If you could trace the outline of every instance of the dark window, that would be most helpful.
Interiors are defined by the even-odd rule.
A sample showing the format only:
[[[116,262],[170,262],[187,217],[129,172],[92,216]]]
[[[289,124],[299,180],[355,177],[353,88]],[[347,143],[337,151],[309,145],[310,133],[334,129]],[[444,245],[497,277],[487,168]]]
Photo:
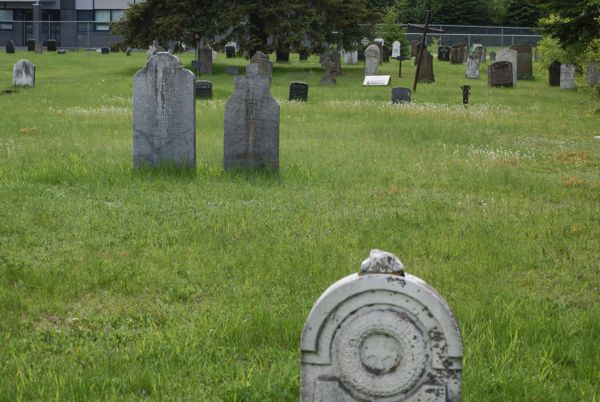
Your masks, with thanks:
[[[2,9],[1,11],[0,9],[0,31],[11,31],[13,30],[13,26],[12,21],[14,20],[13,17],[13,10]]]
[[[78,10],[78,21],[80,21],[78,25],[78,32],[87,32],[88,30],[94,32],[110,32],[110,23],[117,21],[123,16],[123,10]]]
[[[77,17],[78,21],[86,21],[84,22],[78,22],[78,32],[86,32],[94,30],[94,24],[89,22],[94,20],[94,12],[91,10],[77,10]]]

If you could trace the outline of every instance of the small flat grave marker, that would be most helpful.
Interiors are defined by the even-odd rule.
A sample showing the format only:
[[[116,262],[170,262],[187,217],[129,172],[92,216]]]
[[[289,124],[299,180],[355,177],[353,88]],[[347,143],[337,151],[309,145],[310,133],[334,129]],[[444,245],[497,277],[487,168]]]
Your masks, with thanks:
[[[393,104],[404,103],[410,103],[411,101],[411,90],[408,88],[400,87],[396,87],[398,88],[392,88],[391,97],[392,102]]]
[[[389,75],[378,75],[376,76],[365,76],[363,83],[363,86],[385,86],[389,85],[390,80],[391,76]]]

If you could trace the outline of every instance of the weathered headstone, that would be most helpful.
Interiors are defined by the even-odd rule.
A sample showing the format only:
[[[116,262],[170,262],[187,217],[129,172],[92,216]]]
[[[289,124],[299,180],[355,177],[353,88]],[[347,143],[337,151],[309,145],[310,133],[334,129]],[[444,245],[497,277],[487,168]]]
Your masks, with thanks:
[[[195,76],[191,71],[183,69],[179,59],[167,52],[160,52],[150,58],[144,68],[136,73],[133,79],[133,167],[137,168],[145,166],[158,167],[164,164],[170,164],[182,168],[194,169],[196,165],[195,134]]]
[[[478,79],[480,75],[479,68],[479,61],[478,56],[479,56],[476,52],[474,53],[469,55],[468,58],[466,66],[466,78],[473,79]]]
[[[309,86],[306,82],[291,82],[289,90],[289,96],[288,101],[300,101],[307,102],[308,98],[308,94]]]
[[[57,51],[57,41],[54,39],[49,39],[47,42],[47,51]]]
[[[533,78],[532,53],[532,49],[530,45],[524,44],[511,45],[510,49],[518,51],[517,58],[517,79],[530,80]]]
[[[425,48],[422,53],[422,59],[418,78],[418,82],[431,83],[435,81],[433,70],[433,57],[431,53],[430,54]]]
[[[213,97],[212,84],[212,82],[207,80],[196,80],[195,83],[195,96],[196,98],[205,99],[209,99]]]
[[[27,50],[30,51],[35,51],[36,41],[35,39],[28,39],[27,42]]]
[[[499,61],[507,61],[512,64],[513,82],[513,87],[516,87],[518,75],[517,76],[518,60],[518,52],[515,50],[507,48],[504,48],[497,51],[496,60]]]
[[[272,64],[269,60],[267,55],[260,51],[257,51],[250,60],[250,64],[246,67],[247,73],[249,65],[257,65],[258,69],[258,74],[264,78],[268,78],[270,84],[272,77]]]
[[[491,53],[490,51],[490,63],[492,63],[496,61],[496,52],[492,51]]]
[[[572,64],[562,64],[560,70],[560,89],[575,89],[575,66]]]
[[[440,46],[438,49],[438,60],[443,61],[449,61],[450,59],[451,48],[448,46]]]
[[[325,71],[325,75],[321,78],[320,83],[325,85],[330,84],[336,84],[336,79],[334,78],[336,67],[336,62],[329,56],[324,57],[321,62],[321,66]]]
[[[36,70],[34,65],[28,60],[23,59],[16,62],[13,66],[13,86],[35,86],[35,76]]]
[[[378,46],[374,44],[370,44],[365,50],[365,76],[372,75],[377,75],[377,71],[380,63],[380,50]]]
[[[488,85],[491,87],[513,87],[514,83],[513,64],[508,61],[498,61],[488,65],[487,76],[488,74]]]
[[[397,57],[401,56],[401,44],[399,41],[395,41],[392,45],[392,52],[391,56],[393,59],[397,59]]]
[[[411,90],[408,88],[399,87],[395,88],[392,88],[391,95],[391,99],[393,104],[402,103],[410,103],[411,101]]]
[[[226,73],[230,75],[235,76],[239,75],[239,69],[236,67],[227,67],[226,69]]]
[[[203,48],[198,50],[198,68],[201,74],[212,74],[213,63],[212,58],[212,48]]]
[[[597,85],[600,81],[600,72],[598,67],[598,63],[594,61],[595,62],[590,62],[588,65],[588,69],[587,73],[588,83],[592,86],[593,86]]]
[[[224,169],[242,168],[246,169],[265,168],[271,170],[277,170],[279,166],[279,125],[280,107],[269,91],[270,80],[259,73],[259,66],[255,63],[251,63],[246,67],[247,75],[235,78],[235,91],[227,101],[225,107],[224,138]]]
[[[9,40],[6,45],[6,53],[9,54],[14,54],[15,52],[15,46],[13,41],[11,40]]]
[[[561,68],[560,70],[561,63],[558,61],[553,61],[555,62],[551,63],[548,69],[549,73],[549,86],[556,87],[560,87],[560,82]]]
[[[288,52],[277,50],[276,53],[276,62],[289,62],[289,52]]]
[[[226,46],[225,49],[226,54],[226,58],[235,58],[235,53],[236,49],[235,47],[230,45],[231,46]]]
[[[459,44],[456,44],[451,47],[450,56],[450,60],[451,64],[461,64],[465,62],[465,56],[466,58],[465,51],[466,45],[462,43],[457,43]]]
[[[43,46],[42,42],[36,42],[35,44],[35,48],[34,52],[37,54],[42,54],[43,52]]]
[[[110,54],[110,48],[108,47],[102,47],[101,50],[101,54]]]
[[[404,272],[402,263],[392,254],[378,250],[372,250],[368,259],[362,263],[360,273],[348,276],[335,283],[324,292],[312,308],[304,326],[301,338],[301,402],[329,401],[352,402],[358,401],[459,402],[461,395],[462,357],[462,340],[458,324],[448,304],[431,286],[421,279]]]

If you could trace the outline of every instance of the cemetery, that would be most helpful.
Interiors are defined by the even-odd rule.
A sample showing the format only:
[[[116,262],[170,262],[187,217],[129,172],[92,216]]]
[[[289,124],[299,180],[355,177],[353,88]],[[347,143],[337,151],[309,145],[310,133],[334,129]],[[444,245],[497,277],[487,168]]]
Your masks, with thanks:
[[[564,59],[553,62],[526,42],[493,47],[480,43],[411,41],[407,46],[372,36],[348,52],[335,47],[316,54],[280,51],[256,52],[245,58],[232,42],[215,51],[207,47],[180,53],[162,51],[155,43],[148,49],[58,51],[56,43],[13,46],[0,53],[0,365],[0,400],[381,401],[594,401],[600,396],[600,241],[600,95],[597,63],[582,69]],[[419,32],[441,33],[428,25],[429,14]]]

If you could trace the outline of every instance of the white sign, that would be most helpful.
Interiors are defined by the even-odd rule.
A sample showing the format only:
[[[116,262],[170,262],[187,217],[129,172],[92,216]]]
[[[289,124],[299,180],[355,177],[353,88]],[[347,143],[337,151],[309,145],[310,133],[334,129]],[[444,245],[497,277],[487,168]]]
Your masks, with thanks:
[[[389,75],[381,75],[377,76],[365,76],[363,84],[363,86],[387,86],[389,83],[391,76]]]

